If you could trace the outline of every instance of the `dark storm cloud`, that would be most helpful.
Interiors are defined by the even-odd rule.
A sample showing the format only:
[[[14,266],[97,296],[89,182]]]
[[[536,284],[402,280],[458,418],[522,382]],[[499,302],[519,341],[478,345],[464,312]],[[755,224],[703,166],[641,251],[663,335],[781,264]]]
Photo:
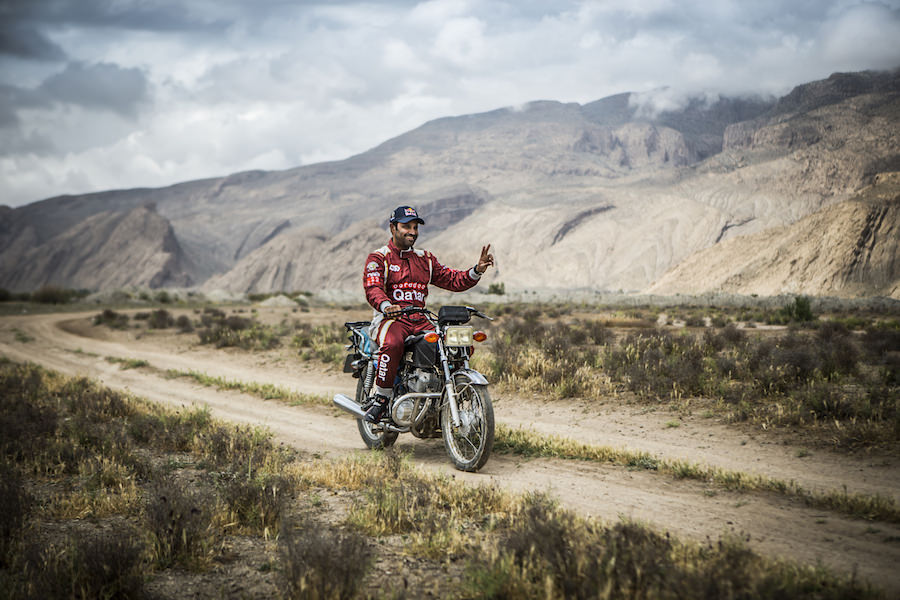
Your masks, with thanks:
[[[121,68],[112,64],[103,64],[87,65],[79,62],[69,63],[65,70],[45,80],[38,90],[50,99],[66,104],[75,104],[86,108],[110,110],[124,116],[136,116],[139,105],[148,98],[148,84],[143,72],[136,68]]]
[[[0,26],[0,55],[6,54],[17,58],[59,61],[65,58],[65,53],[59,46],[48,39],[35,28],[24,24],[9,24]]]
[[[89,27],[109,27],[131,30],[166,31],[220,30],[227,25],[227,21],[219,18],[216,3],[163,0],[152,2],[136,0],[5,0],[0,8],[0,17],[7,26],[60,27],[75,25]]]

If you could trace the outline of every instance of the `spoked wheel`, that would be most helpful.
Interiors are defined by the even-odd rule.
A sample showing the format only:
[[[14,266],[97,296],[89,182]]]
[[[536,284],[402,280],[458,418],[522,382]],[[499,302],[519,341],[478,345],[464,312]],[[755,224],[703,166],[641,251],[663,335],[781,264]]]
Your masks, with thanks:
[[[441,410],[441,427],[445,447],[456,468],[464,471],[473,472],[478,470],[488,461],[494,442],[494,417],[492,404],[486,385],[472,384],[464,377],[455,378],[460,427],[453,427],[450,404],[446,401]]]
[[[388,432],[384,431],[381,425],[372,424],[362,419],[357,419],[358,428],[361,436],[367,447],[374,450],[387,448],[394,444],[399,434],[396,432]],[[366,401],[366,396],[364,388],[364,381],[365,375],[364,373],[359,377],[356,393],[356,402],[362,406]]]

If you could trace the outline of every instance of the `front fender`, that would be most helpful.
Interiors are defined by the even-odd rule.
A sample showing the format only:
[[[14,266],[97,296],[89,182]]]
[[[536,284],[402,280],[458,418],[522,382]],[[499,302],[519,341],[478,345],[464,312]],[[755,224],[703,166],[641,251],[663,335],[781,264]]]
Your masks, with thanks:
[[[485,376],[473,369],[460,369],[454,372],[454,378],[459,375],[466,377],[471,384],[480,385],[488,385],[489,383]]]

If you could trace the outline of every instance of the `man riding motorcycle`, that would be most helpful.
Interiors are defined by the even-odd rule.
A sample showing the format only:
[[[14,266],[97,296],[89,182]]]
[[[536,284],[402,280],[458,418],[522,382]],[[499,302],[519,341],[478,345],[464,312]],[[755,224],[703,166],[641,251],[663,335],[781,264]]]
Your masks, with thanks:
[[[494,264],[494,258],[490,251],[490,244],[483,246],[477,265],[465,271],[444,267],[430,252],[413,248],[418,235],[418,226],[425,223],[412,206],[400,206],[393,211],[390,220],[391,241],[367,256],[363,279],[367,301],[375,310],[372,325],[373,336],[380,348],[377,365],[373,403],[364,416],[366,421],[376,423],[381,420],[393,395],[393,384],[404,348],[404,339],[430,328],[428,323],[420,314],[402,315],[399,310],[406,307],[425,307],[429,284],[451,291],[464,291],[476,285],[486,269]]]

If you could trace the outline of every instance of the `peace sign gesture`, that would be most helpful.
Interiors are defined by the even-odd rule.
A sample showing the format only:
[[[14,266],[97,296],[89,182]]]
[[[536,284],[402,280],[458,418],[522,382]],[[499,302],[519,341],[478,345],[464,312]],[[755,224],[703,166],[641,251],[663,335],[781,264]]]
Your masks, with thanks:
[[[480,274],[483,274],[489,266],[494,266],[494,256],[490,252],[490,243],[486,246],[483,246],[481,252],[478,262],[474,269]]]

